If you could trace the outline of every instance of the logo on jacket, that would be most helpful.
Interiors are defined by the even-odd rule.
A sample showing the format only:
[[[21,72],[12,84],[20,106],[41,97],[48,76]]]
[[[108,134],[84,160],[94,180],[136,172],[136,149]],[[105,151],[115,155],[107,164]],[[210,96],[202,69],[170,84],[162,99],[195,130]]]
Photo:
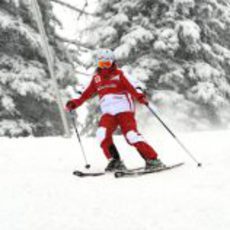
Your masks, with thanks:
[[[101,77],[98,75],[96,75],[95,78],[95,83],[97,83],[101,82]]]
[[[111,76],[111,80],[115,80],[119,81],[120,79],[120,75],[116,75],[112,77]]]
[[[109,85],[105,85],[99,86],[98,89],[97,87],[98,91],[106,89],[116,88],[118,86],[115,84],[107,84]]]

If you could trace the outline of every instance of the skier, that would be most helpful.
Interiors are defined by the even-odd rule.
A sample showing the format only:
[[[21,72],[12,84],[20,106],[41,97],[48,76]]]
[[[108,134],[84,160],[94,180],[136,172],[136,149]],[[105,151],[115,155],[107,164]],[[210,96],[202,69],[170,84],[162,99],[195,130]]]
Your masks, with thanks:
[[[126,168],[123,162],[120,158],[119,152],[113,142],[112,135],[118,126],[120,126],[122,133],[125,137],[128,143],[136,148],[137,150],[144,159],[146,163],[146,169],[152,169],[164,166],[164,164],[158,159],[158,155],[154,149],[148,144],[146,142],[138,131],[136,121],[134,115],[134,99],[135,99],[142,104],[148,105],[148,101],[145,95],[137,90],[133,86],[127,79],[122,71],[118,68],[112,51],[108,49],[103,49],[98,51],[97,58],[96,56],[97,67],[96,71],[89,85],[78,99],[72,99],[66,103],[66,110],[70,112],[80,106],[93,95],[98,94],[100,99],[100,105],[102,113],[99,123],[99,127],[96,135],[100,143],[102,149],[109,162],[104,171],[110,171],[125,170]]]

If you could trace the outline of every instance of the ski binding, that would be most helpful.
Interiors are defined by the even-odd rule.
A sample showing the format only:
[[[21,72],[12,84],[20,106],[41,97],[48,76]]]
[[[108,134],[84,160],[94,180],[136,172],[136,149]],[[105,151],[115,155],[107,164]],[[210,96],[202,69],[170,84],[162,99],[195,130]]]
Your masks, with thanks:
[[[114,175],[116,178],[127,177],[132,177],[144,175],[148,174],[155,173],[168,170],[184,165],[184,163],[182,162],[180,163],[174,164],[169,166],[161,167],[163,168],[158,168],[150,170],[135,170],[119,171],[115,172]]]

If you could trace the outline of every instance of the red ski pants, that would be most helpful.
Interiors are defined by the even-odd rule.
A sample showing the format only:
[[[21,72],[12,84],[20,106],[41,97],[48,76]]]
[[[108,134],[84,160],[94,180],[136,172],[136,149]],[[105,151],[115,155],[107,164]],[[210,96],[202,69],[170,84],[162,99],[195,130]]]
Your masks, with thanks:
[[[114,116],[109,114],[104,114],[101,118],[99,124],[99,128],[97,132],[97,136],[100,142],[101,147],[106,157],[109,159],[112,157],[109,151],[109,147],[113,144],[112,133],[116,130],[118,126],[120,126],[122,133],[125,137],[127,141],[130,145],[134,146],[144,159],[153,159],[157,158],[157,154],[155,150],[149,145],[146,143],[141,135],[137,130],[137,126],[136,121],[134,115],[134,113],[130,112],[124,112],[118,114]]]

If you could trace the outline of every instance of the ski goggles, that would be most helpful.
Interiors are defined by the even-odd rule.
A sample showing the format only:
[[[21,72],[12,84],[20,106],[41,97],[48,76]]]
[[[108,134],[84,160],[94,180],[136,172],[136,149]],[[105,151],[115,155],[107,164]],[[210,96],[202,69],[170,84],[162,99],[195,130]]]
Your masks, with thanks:
[[[104,61],[105,60],[98,60],[98,64],[97,62],[99,68],[103,69],[106,68],[110,68],[112,65],[112,61],[108,60]]]

